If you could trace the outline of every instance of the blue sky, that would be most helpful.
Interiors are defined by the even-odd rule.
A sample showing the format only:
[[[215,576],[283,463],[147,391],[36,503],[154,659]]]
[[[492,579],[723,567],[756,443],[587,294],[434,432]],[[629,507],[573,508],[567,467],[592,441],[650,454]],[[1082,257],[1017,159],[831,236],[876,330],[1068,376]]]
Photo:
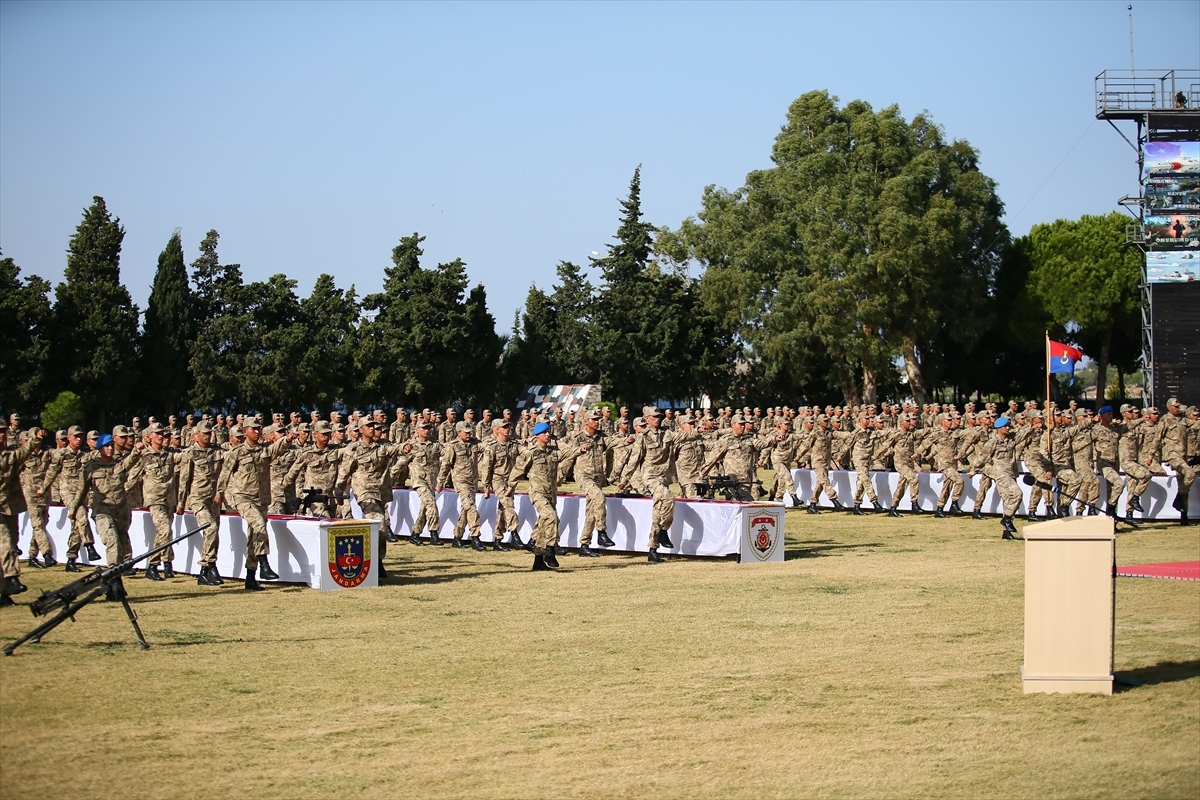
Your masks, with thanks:
[[[982,170],[997,180],[1011,230],[1020,235],[1039,222],[1113,210],[1119,197],[1138,192],[1135,154],[1106,123],[1094,120],[1093,78],[1103,69],[1130,67],[1127,2],[1023,3],[286,3],[31,3],[0,1],[0,248],[28,273],[60,281],[68,240],[93,195],[100,194],[127,228],[122,265],[124,282],[143,308],[159,254],[175,227],[181,228],[189,262],[207,229],[220,231],[222,261],[241,263],[248,280],[286,272],[305,295],[321,271],[364,293],[377,290],[394,244],[415,230],[425,235],[425,265],[463,257],[472,281],[485,283],[500,332],[507,332],[531,282],[548,288],[560,258],[581,263],[611,240],[633,169],[643,165],[643,210],[653,224],[675,226],[697,211],[704,186],[740,187],[747,172],[764,166],[790,101],[815,88],[882,107],[896,102],[908,119],[926,108],[952,138],[966,139],[982,152]],[[1200,3],[1133,3],[1137,67],[1200,68]]]

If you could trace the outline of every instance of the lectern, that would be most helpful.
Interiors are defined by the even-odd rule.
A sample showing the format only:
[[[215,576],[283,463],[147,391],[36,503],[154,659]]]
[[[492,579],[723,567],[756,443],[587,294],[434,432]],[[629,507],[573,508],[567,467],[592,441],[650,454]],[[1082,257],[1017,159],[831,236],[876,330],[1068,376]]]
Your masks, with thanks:
[[[1025,642],[1022,672],[1024,693],[1113,693],[1113,660],[1115,521],[1106,516],[1069,517],[1025,527]]]

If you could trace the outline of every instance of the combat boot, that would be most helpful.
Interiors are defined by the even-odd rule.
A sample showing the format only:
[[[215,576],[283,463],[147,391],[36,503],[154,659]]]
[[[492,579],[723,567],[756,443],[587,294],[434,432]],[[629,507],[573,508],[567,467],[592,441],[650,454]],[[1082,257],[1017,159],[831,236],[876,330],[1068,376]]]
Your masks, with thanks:
[[[835,511],[842,511],[846,510],[845,507],[837,498],[832,499],[832,504]]]
[[[1145,513],[1140,501],[1140,496],[1133,496],[1128,503],[1128,508],[1141,513]]]
[[[1186,507],[1180,513],[1180,526],[1188,527],[1196,525],[1196,522],[1189,519],[1188,511]]]
[[[50,568],[56,566],[58,563],[52,555],[47,554],[43,556],[44,560],[44,568]]]
[[[421,539],[418,533],[414,531],[408,538],[408,542],[413,545],[420,546],[424,546],[425,544]]]
[[[913,502],[910,511],[911,514],[917,515],[921,515],[926,513],[920,506],[917,502]]]
[[[579,557],[590,557],[595,558],[599,557],[599,554],[591,550],[587,544],[581,544],[578,553]]]
[[[471,547],[475,550],[481,552],[487,550],[486,546],[482,542],[480,536],[471,537]]]
[[[933,516],[938,519],[946,519],[949,515],[939,506],[934,512]]]
[[[553,553],[554,556],[561,555],[566,555],[567,551],[565,547],[556,543],[552,548],[548,548],[548,552]],[[558,564],[555,562],[555,567]]]
[[[1002,530],[1002,534],[1001,536],[1002,540],[1015,540],[1016,538],[1011,531],[1006,528]]]
[[[606,548],[615,546],[615,542],[610,538],[606,531],[600,530],[597,534],[598,545]]]
[[[173,564],[170,562],[163,562],[163,577],[166,579],[170,579],[175,577],[175,573],[173,569]]]
[[[202,566],[197,577],[197,584],[204,586],[216,586],[209,578],[208,566]]]
[[[658,542],[660,547],[665,547],[672,550],[675,546],[669,537],[667,530],[661,530],[658,534]]]
[[[545,564],[549,567],[555,569],[559,568],[559,563],[554,552],[553,547],[547,548],[543,558]]]
[[[444,544],[437,532],[431,532],[431,540],[429,544],[433,546],[443,546]]]
[[[209,566],[209,570],[208,574],[210,582],[214,585],[223,585],[225,581],[219,574],[217,566],[214,564]]]
[[[981,511],[976,507],[971,514],[971,518],[975,520],[984,520],[985,518]]]
[[[8,607],[15,606],[15,603],[8,594],[0,594],[0,607]]]
[[[800,499],[796,494],[792,494],[791,496],[793,504],[792,508],[799,508],[803,505]]]
[[[386,540],[390,543],[396,543],[400,541],[400,537],[393,531],[389,530],[386,536]]]
[[[888,510],[887,516],[895,518],[901,518],[902,516],[895,507]]]
[[[155,581],[161,581],[165,579],[159,574],[157,565],[148,565],[145,572],[145,578]]]
[[[463,549],[465,545],[460,537],[455,536],[452,540],[451,543],[454,548]]]
[[[93,544],[88,544],[84,545],[89,561],[97,562],[101,559]]]
[[[510,548],[503,544],[501,535],[496,535],[493,541],[492,546],[493,550],[499,552],[506,552],[510,550]]]
[[[543,555],[535,555],[533,564],[532,571],[551,571],[551,568],[546,564]]]
[[[4,593],[10,595],[20,594],[26,591],[28,587],[21,583],[18,576],[13,576],[4,580]]]
[[[815,501],[808,503],[807,509],[807,513],[811,515],[816,515],[821,514]]]
[[[1038,520],[1035,509],[1030,509],[1027,517],[1027,521],[1035,524]]]
[[[30,556],[28,560],[28,566],[38,569],[44,569],[48,566],[39,561],[36,556]]]
[[[248,591],[261,591],[266,589],[258,582],[255,576],[255,569],[251,567],[247,567],[244,589]]]
[[[1002,527],[1012,533],[1016,532],[1016,527],[1012,516],[1002,516]]]
[[[859,504],[855,504],[853,508],[852,514],[856,516],[870,516],[869,512],[863,510]]]
[[[272,570],[268,562],[267,556],[263,555],[257,559],[259,577],[264,580],[279,580],[279,575]]]
[[[656,548],[651,548],[648,553],[648,563],[661,563],[665,560],[659,554]]]
[[[961,509],[957,500],[952,500],[951,505],[949,510],[951,514],[957,516],[963,513]]]

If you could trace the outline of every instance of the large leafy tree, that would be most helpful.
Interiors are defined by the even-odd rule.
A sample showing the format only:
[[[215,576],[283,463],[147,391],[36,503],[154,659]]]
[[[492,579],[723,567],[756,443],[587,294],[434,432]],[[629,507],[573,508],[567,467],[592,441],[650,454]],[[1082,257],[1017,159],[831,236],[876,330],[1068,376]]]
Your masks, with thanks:
[[[518,316],[505,358],[506,372],[512,377],[513,391],[518,391],[521,385],[590,383],[598,379],[597,350],[592,329],[592,315],[596,302],[595,289],[578,266],[567,260],[557,265],[558,282],[549,294],[531,285],[523,311]]]
[[[51,395],[50,378],[56,373],[49,368],[50,342],[48,337],[51,314],[49,282],[37,276],[21,279],[20,269],[11,257],[0,258],[0,372],[4,376],[0,383],[0,407],[10,410],[25,409],[27,415],[43,406]]]
[[[135,363],[139,314],[120,278],[120,255],[124,232],[119,220],[110,214],[102,197],[95,196],[70,241],[64,282],[55,287],[53,337],[56,368],[62,370],[66,386],[82,397],[88,420],[103,429],[107,414],[125,410],[133,385],[128,379],[128,367]]]
[[[359,379],[355,366],[355,351],[358,340],[359,302],[353,285],[347,290],[338,289],[332,276],[323,273],[318,278],[310,295],[300,302],[300,314],[306,329],[303,352],[300,357],[293,380],[298,384],[297,394],[303,407],[328,410],[339,401],[356,404]]]
[[[806,390],[822,383],[840,388],[845,402],[873,402],[890,383],[892,360],[902,356],[910,391],[922,402],[931,389],[924,373],[939,360],[968,352],[981,338],[990,283],[1006,234],[998,219],[1002,209],[991,180],[978,171],[977,154],[965,141],[948,142],[925,114],[906,122],[895,105],[876,112],[866,102],[854,101],[843,107],[824,90],[804,94],[792,104],[772,152],[774,167],[749,173],[744,186],[734,192],[707,187],[700,213],[673,232],[664,232],[659,245],[677,260],[694,258],[704,267],[703,288],[708,307],[738,330],[748,361],[763,360],[763,376],[774,385]]]
[[[192,405],[230,411],[239,406],[241,376],[246,367],[246,355],[253,346],[252,294],[243,283],[240,264],[221,265],[218,252],[219,233],[211,229],[200,244],[200,256],[192,263],[192,276],[195,287],[195,337],[190,353],[189,368],[194,380],[191,393]]]
[[[1098,363],[1097,398],[1105,398],[1107,368],[1114,360],[1128,372],[1140,347],[1139,311],[1141,266],[1139,252],[1124,244],[1125,217],[1115,212],[1103,216],[1085,215],[1078,220],[1061,220],[1034,226],[1029,233],[1032,267],[1029,276],[1029,290],[1041,301],[1053,322],[1065,328],[1069,337]]]
[[[194,336],[196,314],[179,230],[175,230],[159,257],[157,269],[146,309],[141,344],[143,390],[153,401],[156,411],[170,414],[180,410],[186,405],[192,382],[189,370],[190,352]]]

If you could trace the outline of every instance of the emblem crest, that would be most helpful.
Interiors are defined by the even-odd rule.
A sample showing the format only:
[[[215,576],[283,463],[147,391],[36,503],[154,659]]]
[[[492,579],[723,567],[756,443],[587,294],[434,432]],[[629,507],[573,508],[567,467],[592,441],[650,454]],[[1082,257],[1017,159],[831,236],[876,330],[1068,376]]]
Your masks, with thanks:
[[[779,538],[779,525],[778,514],[769,512],[762,512],[752,518],[747,533],[753,554],[761,561],[768,560],[777,546]]]
[[[370,525],[366,526],[336,526],[328,529],[328,568],[331,576],[338,585],[344,588],[353,588],[363,583],[369,573],[371,561]]]

